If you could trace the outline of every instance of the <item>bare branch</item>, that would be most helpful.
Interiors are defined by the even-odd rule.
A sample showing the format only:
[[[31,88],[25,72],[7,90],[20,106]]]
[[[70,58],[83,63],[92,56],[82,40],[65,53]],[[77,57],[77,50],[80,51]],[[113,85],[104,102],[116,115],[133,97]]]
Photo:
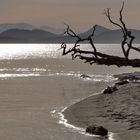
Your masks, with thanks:
[[[111,18],[110,12],[110,8],[107,8],[107,10],[105,10],[105,14],[108,19],[109,19],[110,23],[111,23],[119,27],[119,29],[120,27],[123,32],[124,34],[124,30],[123,27],[116,22],[112,20],[114,19]]]
[[[97,26],[95,26],[97,25],[93,26],[93,30],[91,34],[86,38],[82,38],[75,33],[72,29],[70,29],[69,25],[65,25],[67,26],[66,32],[65,30],[65,34],[66,34],[71,37],[73,37],[77,39],[75,43],[73,48],[71,49],[77,51],[76,48],[79,47],[79,44],[85,41],[86,41],[90,43],[92,47],[94,52],[96,52],[96,47],[95,47],[93,42],[92,37],[94,37],[94,34]],[[97,57],[96,54],[97,53],[93,53],[94,56]]]
[[[77,38],[78,39],[82,39],[71,29],[70,28],[68,24],[65,24],[67,27],[66,31],[63,33],[69,35],[71,37]]]
[[[135,47],[133,46],[133,42],[135,38],[127,28],[123,20],[122,11],[123,13],[124,5],[124,1],[120,10],[120,15],[119,19],[120,23],[118,23],[113,20],[112,19],[110,13],[110,9],[105,10],[105,14],[106,16],[112,24],[119,27],[123,33],[123,39],[121,43],[122,50],[124,54],[124,57],[114,56],[99,52],[98,51],[94,43],[94,38],[95,32],[97,25],[93,26],[92,33],[86,37],[84,38],[82,38],[73,31],[69,26],[70,25],[66,25],[67,27],[65,34],[76,39],[74,46],[68,49],[66,44],[64,43],[61,44],[61,48],[59,48],[63,50],[62,56],[63,55],[71,54],[72,59],[78,58],[82,60],[86,63],[93,64],[95,63],[101,65],[115,65],[119,67],[124,66],[140,67],[140,59],[129,59],[129,54],[131,50],[133,50],[139,52],[140,52],[140,48]],[[86,42],[84,41],[88,42],[92,49],[91,51],[84,50],[80,49],[80,43]]]
[[[131,49],[133,49],[132,45],[135,38],[131,33],[132,32],[128,30],[123,20],[122,12],[123,12],[124,7],[124,3],[123,1],[121,9],[119,13],[120,13],[120,15],[119,19],[121,24],[118,23],[113,21],[110,15],[110,9],[108,8],[105,12],[105,14],[111,23],[117,26],[122,30],[123,34],[123,39],[121,45],[123,53],[126,59],[128,59],[129,55]],[[136,48],[135,51],[137,51]]]

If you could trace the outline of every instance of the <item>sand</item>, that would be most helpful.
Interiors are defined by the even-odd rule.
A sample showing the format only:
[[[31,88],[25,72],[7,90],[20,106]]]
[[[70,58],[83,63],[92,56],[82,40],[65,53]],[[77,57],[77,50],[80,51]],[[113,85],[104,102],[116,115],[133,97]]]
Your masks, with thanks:
[[[138,82],[130,82],[130,83],[123,85],[119,86],[117,91],[116,91],[111,94],[102,94],[93,96],[79,102],[69,107],[64,113],[65,117],[68,121],[70,123],[76,126],[80,127],[85,128],[89,125],[94,124],[101,125],[108,129],[110,131],[114,133],[118,137],[120,137],[116,139],[123,140],[139,140],[140,138],[140,83]]]

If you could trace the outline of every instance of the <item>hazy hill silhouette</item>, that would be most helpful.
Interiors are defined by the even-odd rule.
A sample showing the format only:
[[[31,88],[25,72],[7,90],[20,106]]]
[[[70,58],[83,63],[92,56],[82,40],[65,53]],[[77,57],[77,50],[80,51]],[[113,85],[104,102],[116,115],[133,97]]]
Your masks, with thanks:
[[[36,39],[47,38],[57,36],[55,34],[41,30],[36,29],[34,30],[27,30],[15,29],[11,29],[9,30],[4,32],[0,34],[0,37],[10,37],[22,39]]]
[[[99,35],[106,32],[111,31],[112,31],[112,30],[99,25],[98,24],[95,31],[95,35]],[[90,29],[84,32],[79,34],[80,36],[85,37],[92,33],[93,29],[94,28],[90,28]]]
[[[24,23],[16,23],[10,24],[11,23],[7,24],[0,24],[0,33],[4,32],[11,29],[17,29],[32,30],[37,29],[49,32],[56,34],[62,34],[64,31],[64,29],[54,28],[49,26],[43,25],[45,26],[34,26],[30,24]]]
[[[0,33],[4,32],[10,29],[19,29],[32,30],[36,28],[37,27],[35,27],[32,25],[24,23],[18,23],[12,24],[8,23],[10,24],[0,24]]]
[[[62,34],[55,34],[51,32],[47,31],[47,27],[45,27],[44,26],[45,30],[38,29],[31,25],[22,23],[17,25],[21,26],[20,27],[25,29],[11,29],[5,31],[1,33],[0,34],[0,42],[3,43],[19,43],[17,42],[24,43],[60,43],[64,42],[69,43],[74,43],[75,41],[75,39],[67,36],[65,36]],[[96,31],[95,30],[94,42],[97,43],[121,43],[122,39],[122,31],[118,29],[116,30],[111,30],[102,26],[99,26],[98,24]],[[134,42],[136,43],[140,43],[140,31],[138,30],[131,29],[132,33],[136,38]],[[88,36],[92,31],[92,27],[91,29],[79,34],[83,38]],[[27,29],[24,28],[29,28]],[[9,25],[8,26],[9,28]]]
[[[121,42],[123,38],[123,34],[121,30],[119,29],[115,30],[113,30],[106,32],[105,32],[96,36],[95,37],[95,43],[120,43]],[[139,30],[131,29],[133,35],[136,37],[134,42],[136,43],[140,43],[140,31]]]
[[[46,26],[40,26],[39,29],[50,32],[56,34],[63,34],[65,30],[63,27],[63,29],[61,28],[55,28],[48,26],[44,25]]]

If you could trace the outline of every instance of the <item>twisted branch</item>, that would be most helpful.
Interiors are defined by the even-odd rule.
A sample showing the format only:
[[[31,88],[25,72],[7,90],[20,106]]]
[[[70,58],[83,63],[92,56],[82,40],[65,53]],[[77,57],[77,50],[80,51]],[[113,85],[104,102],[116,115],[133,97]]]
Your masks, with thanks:
[[[137,49],[134,47],[132,47],[133,42],[135,38],[136,37],[132,35],[130,30],[128,30],[123,20],[122,11],[123,13],[124,6],[124,2],[123,2],[120,12],[119,11],[120,15],[119,20],[120,20],[120,24],[114,21],[113,20],[111,17],[110,13],[110,9],[108,8],[109,9],[105,10],[105,14],[109,20],[111,24],[112,23],[114,25],[118,26],[121,30],[123,33],[123,39],[121,45],[123,53],[126,59],[130,58],[129,57],[130,50],[133,49],[136,51],[140,52],[140,50],[138,47]],[[127,46],[127,48],[124,47]]]
[[[79,58],[79,59],[84,60],[85,63],[89,63],[91,64],[95,63],[101,65],[115,65],[119,67],[124,66],[140,67],[140,59],[131,59],[130,61],[129,56],[130,50],[134,50],[138,52],[140,52],[140,49],[135,47],[132,45],[135,38],[127,28],[123,20],[122,11],[123,13],[124,5],[124,1],[123,3],[120,12],[120,18],[119,16],[120,24],[112,20],[112,19],[110,15],[110,9],[105,10],[105,14],[111,23],[119,27],[123,33],[123,39],[121,44],[123,53],[124,53],[124,57],[114,56],[99,52],[98,51],[94,43],[94,38],[95,32],[97,25],[93,26],[92,33],[88,36],[84,38],[82,38],[73,31],[69,26],[70,25],[66,25],[67,27],[65,33],[66,34],[71,37],[76,39],[76,41],[72,48],[68,48],[66,43],[64,41],[61,45],[61,48],[59,48],[63,50],[62,56],[63,55],[71,54],[72,59]],[[86,42],[84,41],[88,42],[92,49],[91,51],[83,50],[80,47],[80,43]],[[125,50],[125,45],[127,45],[127,47]]]

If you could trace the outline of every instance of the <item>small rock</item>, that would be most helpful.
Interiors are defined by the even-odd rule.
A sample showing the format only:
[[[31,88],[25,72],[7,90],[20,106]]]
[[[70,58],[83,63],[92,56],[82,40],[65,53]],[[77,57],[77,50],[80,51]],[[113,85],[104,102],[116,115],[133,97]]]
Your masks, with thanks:
[[[83,78],[92,78],[90,76],[85,74],[81,74],[80,77]]]
[[[108,130],[101,126],[91,125],[92,126],[88,126],[86,129],[86,133],[93,134],[94,135],[107,136],[108,132]]]
[[[116,85],[112,86],[108,86],[103,92],[105,94],[110,94],[117,90],[118,90],[116,86]]]

